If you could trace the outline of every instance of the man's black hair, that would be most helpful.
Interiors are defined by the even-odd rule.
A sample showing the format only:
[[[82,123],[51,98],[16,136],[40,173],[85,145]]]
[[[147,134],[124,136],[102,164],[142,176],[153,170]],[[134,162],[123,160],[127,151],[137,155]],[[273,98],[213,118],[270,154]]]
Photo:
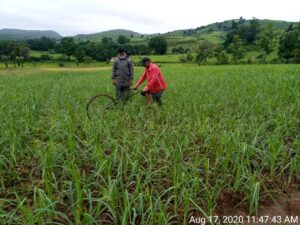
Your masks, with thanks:
[[[126,53],[126,50],[124,48],[120,48],[119,51],[119,53]]]
[[[143,66],[146,66],[144,65],[148,62],[152,60],[148,57],[143,57],[141,61]]]

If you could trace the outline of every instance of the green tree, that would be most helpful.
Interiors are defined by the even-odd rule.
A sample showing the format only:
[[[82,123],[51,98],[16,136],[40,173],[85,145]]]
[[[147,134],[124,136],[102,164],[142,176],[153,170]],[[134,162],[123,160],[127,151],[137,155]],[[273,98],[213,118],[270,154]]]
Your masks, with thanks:
[[[184,51],[184,53],[189,53],[191,50],[188,48],[187,47]]]
[[[8,63],[11,62],[15,65],[23,65],[23,62],[29,58],[30,53],[30,49],[23,43],[18,42],[14,41],[1,41],[0,44],[0,53],[1,57],[4,62],[6,67],[8,67]]]
[[[92,62],[92,58],[88,56],[86,56],[83,58],[83,62],[88,65],[89,64]]]
[[[53,49],[54,49],[55,45],[55,41],[56,40],[45,37],[43,37],[39,39],[35,39],[29,40],[27,41],[28,47],[33,50],[42,51],[47,51]]]
[[[76,45],[73,38],[71,37],[65,37],[61,39],[60,44],[60,49],[61,53],[65,54],[68,58],[69,62],[71,57],[71,56],[75,54]]]
[[[215,56],[217,60],[217,64],[220,65],[228,64],[228,56],[222,45],[220,45],[215,49],[214,56]]]
[[[235,36],[237,35],[246,43],[250,44],[254,43],[257,39],[260,31],[260,24],[258,20],[254,19],[247,23],[243,22],[242,25],[237,25],[239,24],[233,21],[232,24],[232,29],[227,34],[223,45],[226,48],[232,43]]]
[[[102,45],[100,47],[102,56],[102,60],[100,61],[107,61],[111,59],[111,57],[115,56],[118,50],[118,45],[116,43],[115,44],[111,38],[103,38],[101,42]]]
[[[261,24],[260,26],[259,20],[258,20],[254,18],[250,22],[250,27],[248,28],[248,32],[246,33],[245,38],[248,43],[254,43],[257,39],[259,35],[261,28],[260,30]]]
[[[199,46],[195,60],[199,65],[202,64],[206,64],[209,57],[213,56],[213,46],[210,42],[206,41],[204,42],[202,42]]]
[[[8,68],[8,65],[11,59],[9,56],[4,55],[3,54],[1,58],[4,63],[6,68]]]
[[[228,64],[229,58],[228,60],[228,56],[226,52],[227,51],[221,50],[217,52],[216,51],[217,64],[220,65]]]
[[[166,53],[167,51],[167,43],[166,39],[162,36],[157,36],[152,38],[151,38],[148,45],[149,49],[155,53],[155,54],[159,54],[162,55]]]
[[[75,50],[74,54],[76,61],[76,63],[78,66],[81,61],[82,63],[85,56],[85,50],[83,46],[77,46]]]
[[[18,50],[17,56],[23,59],[21,60],[23,61],[22,63],[26,60],[29,58],[30,54],[30,50],[26,45],[20,44],[18,47],[18,48],[17,52]]]
[[[263,54],[263,62],[266,63],[267,56],[275,50],[277,46],[278,40],[278,34],[272,23],[269,23],[267,26],[263,27],[259,37],[258,43],[264,53]]]
[[[179,57],[180,62],[184,63],[188,62],[192,62],[194,58],[194,56],[192,54],[188,53],[187,55],[183,55]]]
[[[238,28],[238,23],[234,21],[232,21],[231,29],[233,29],[233,30]]]
[[[118,38],[117,42],[122,45],[127,44],[125,43],[129,43],[130,39],[129,39],[123,35],[120,35]]]
[[[228,53],[232,54],[232,60],[235,65],[238,61],[239,60],[244,58],[245,54],[244,43],[242,39],[237,35],[235,35],[233,39],[233,42],[228,46],[227,51]]]
[[[179,47],[177,48],[173,48],[172,51],[173,54],[184,54],[185,52],[184,48],[183,47]]]
[[[299,63],[300,61],[300,22],[293,24],[284,32],[280,38],[279,45],[279,50],[278,55],[289,62],[294,62]]]
[[[140,44],[135,46],[137,54],[140,55],[145,55],[149,54],[149,49],[147,45]]]

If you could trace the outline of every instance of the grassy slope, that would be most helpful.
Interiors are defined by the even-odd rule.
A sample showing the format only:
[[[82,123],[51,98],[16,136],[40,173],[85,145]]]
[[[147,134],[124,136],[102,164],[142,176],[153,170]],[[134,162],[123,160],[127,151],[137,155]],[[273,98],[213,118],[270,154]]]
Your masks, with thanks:
[[[48,30],[30,30],[12,29],[0,29],[0,40],[3,39],[16,40],[20,40],[37,39],[43,37],[43,36],[51,38],[58,39],[62,37],[61,35],[54,31]]]
[[[214,23],[206,26],[199,27],[194,29],[182,30],[178,30],[170,32],[163,34],[166,38],[169,46],[168,51],[170,53],[173,47],[180,47],[189,48],[194,51],[196,50],[199,44],[203,41],[208,41],[217,44],[223,42],[227,31],[231,28],[232,21],[238,22],[238,20],[229,20],[218,23]],[[97,42],[101,40],[104,36],[113,38],[115,41],[120,34],[124,35],[130,38],[130,42],[134,44],[147,44],[149,38],[150,38],[158,34],[146,35],[142,35],[138,33],[130,31],[124,30],[114,30],[110,31],[94,34],[82,36],[81,40],[88,40]],[[289,26],[290,22],[283,21],[269,20],[260,20],[261,24],[265,25],[271,21],[278,30],[285,30]],[[193,33],[188,35],[186,33],[188,31]],[[246,24],[250,22],[247,20]],[[133,37],[130,37],[132,33]]]
[[[200,43],[204,41],[208,41],[212,43],[217,44],[223,43],[226,35],[225,29],[231,26],[232,20],[230,20],[217,24],[217,23],[202,27],[194,29],[192,29],[195,33],[191,35],[185,35],[183,32],[187,30],[180,30],[164,34],[168,43],[168,55],[164,56],[150,56],[157,62],[179,62],[180,55],[170,55],[173,48],[183,47],[184,48],[189,48],[192,52],[196,51]],[[103,37],[107,36],[111,37],[116,40],[118,36],[122,34],[130,38],[130,43],[135,44],[143,44],[147,45],[148,41],[150,37],[156,35],[145,35],[141,36],[141,34],[135,32],[124,30],[113,30],[111,31],[104,32],[88,35],[80,36],[80,40],[100,41]],[[276,28],[281,31],[287,28],[290,23],[283,21],[260,20],[261,25],[266,25],[267,23],[272,22]],[[260,55],[261,53],[257,51],[251,51],[246,53],[246,57],[241,61],[247,62],[250,57],[254,57]],[[30,55],[36,56],[40,56],[41,54],[45,54],[45,52],[32,51]],[[269,61],[277,57],[275,50],[269,57]],[[52,54],[52,58],[56,59],[62,55],[58,54]],[[213,58],[208,61],[212,63],[217,60]],[[139,57],[133,57],[137,62]]]
[[[168,43],[168,54],[171,53],[173,48],[183,47],[184,48],[189,48],[192,52],[196,51],[200,43],[204,41],[208,41],[215,44],[219,44],[223,42],[225,38],[226,34],[226,29],[231,27],[232,19],[218,24],[216,23],[194,29],[190,29],[195,33],[191,35],[186,35],[183,33],[187,30],[178,30],[173,32],[169,32],[164,35]],[[142,35],[138,33],[126,30],[113,30],[94,34],[86,35],[79,35],[75,38],[79,38],[82,41],[88,40],[97,42],[106,36],[110,37],[116,40],[118,36],[122,34],[130,38],[130,43],[135,44],[143,44],[147,45],[149,38],[157,34],[149,35]],[[264,25],[270,22],[272,22],[277,29],[284,30],[291,23],[283,21],[260,20],[260,24]],[[180,55],[176,55],[172,56],[154,56],[155,60],[161,62],[178,62]],[[253,51],[246,54],[245,60],[252,56],[256,56],[261,53]],[[32,51],[30,55],[36,56],[40,56],[41,54],[45,54],[44,52]],[[52,56],[55,60],[62,55],[59,54],[53,54]],[[274,53],[270,56],[270,60],[271,59],[275,58]],[[209,61],[215,61],[215,58]]]
[[[1,152],[0,171],[1,176],[0,197],[1,222],[5,224],[33,224],[54,221],[66,224],[99,224],[101,220],[107,220],[114,224],[171,224],[172,220],[178,224],[187,224],[190,213],[197,215],[201,214],[199,206],[209,215],[218,208],[218,200],[224,191],[234,197],[239,196],[238,203],[244,200],[242,206],[247,208],[246,212],[255,210],[262,197],[281,189],[299,172],[300,142],[299,131],[299,81],[300,65],[244,66],[224,66],[200,67],[193,65],[166,65],[162,67],[169,86],[164,96],[165,104],[162,108],[146,108],[140,96],[135,96],[129,104],[100,115],[98,121],[89,122],[86,117],[84,105],[89,97],[99,92],[113,94],[114,90],[110,83],[110,69],[95,71],[77,71],[33,69],[1,70],[0,139]],[[137,73],[141,73],[143,69],[137,67]]]
[[[117,38],[121,35],[122,35],[128,38],[135,37],[139,37],[142,35],[138,33],[133,31],[121,29],[115,29],[117,30],[106,31],[98,33],[90,34],[85,34],[87,35],[82,34],[76,35],[74,38],[78,41],[87,41],[87,40],[95,42],[100,41],[104,37],[109,37],[113,39],[113,40],[117,40]]]

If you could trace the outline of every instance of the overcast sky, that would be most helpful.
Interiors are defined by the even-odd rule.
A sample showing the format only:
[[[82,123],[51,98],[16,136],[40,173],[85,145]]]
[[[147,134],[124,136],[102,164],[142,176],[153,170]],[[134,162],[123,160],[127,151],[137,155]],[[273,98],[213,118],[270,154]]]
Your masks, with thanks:
[[[267,18],[271,19],[291,21],[300,21],[300,0],[196,0],[171,1],[157,0],[74,0],[0,0],[0,28],[40,29],[45,30],[54,30],[63,35],[72,35],[82,33],[93,33],[113,29],[127,29],[136,31],[142,33],[161,33],[178,29],[194,28],[207,24],[239,17],[242,16],[247,19],[254,17],[261,19]]]

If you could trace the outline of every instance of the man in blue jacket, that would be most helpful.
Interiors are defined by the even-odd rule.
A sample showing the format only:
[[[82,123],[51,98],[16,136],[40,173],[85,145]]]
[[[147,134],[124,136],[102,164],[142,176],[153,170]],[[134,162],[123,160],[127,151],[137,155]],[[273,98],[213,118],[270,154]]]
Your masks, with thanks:
[[[125,49],[121,48],[120,50],[119,48],[119,55],[115,60],[113,65],[112,74],[112,82],[116,87],[116,99],[119,100],[126,101],[128,98],[129,90],[131,85],[132,85],[134,77],[134,66],[131,60],[128,56]]]

